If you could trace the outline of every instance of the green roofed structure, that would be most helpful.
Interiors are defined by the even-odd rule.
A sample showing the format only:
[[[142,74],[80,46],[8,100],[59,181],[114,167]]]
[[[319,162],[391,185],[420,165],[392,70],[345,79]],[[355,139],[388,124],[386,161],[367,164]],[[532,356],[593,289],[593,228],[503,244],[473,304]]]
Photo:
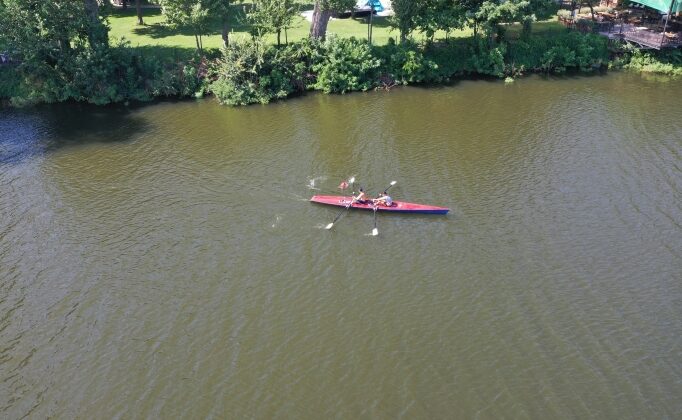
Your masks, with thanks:
[[[634,19],[623,18],[618,22],[607,22],[608,30],[598,32],[612,39],[619,38],[644,48],[660,49],[665,48],[677,48],[682,47],[682,32],[680,28],[681,23],[679,17],[682,13],[682,0],[626,0],[631,7],[643,6],[660,12],[660,21],[656,23],[644,21],[638,18]]]
[[[672,14],[682,13],[682,0],[631,0],[630,3],[636,3],[655,9],[659,11],[663,14],[668,14],[670,10]]]

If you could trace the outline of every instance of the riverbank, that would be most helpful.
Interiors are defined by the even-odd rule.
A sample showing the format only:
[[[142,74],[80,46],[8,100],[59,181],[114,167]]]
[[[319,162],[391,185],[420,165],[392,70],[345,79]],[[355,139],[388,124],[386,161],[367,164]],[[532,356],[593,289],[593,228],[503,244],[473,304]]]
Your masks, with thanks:
[[[606,38],[596,35],[565,31],[550,31],[523,39],[513,38],[492,45],[480,38],[455,38],[436,42],[396,44],[391,40],[385,45],[371,45],[365,40],[330,35],[326,41],[315,41],[307,38],[278,47],[257,39],[233,39],[231,45],[223,51],[206,50],[202,56],[173,53],[173,48],[149,47],[135,47],[122,43],[98,51],[82,50],[72,59],[38,77],[35,68],[19,63],[0,67],[0,98],[13,106],[69,101],[85,102],[101,105],[142,101],[167,97],[184,98],[214,95],[220,103],[230,105],[264,104],[277,99],[317,90],[327,93],[342,93],[390,88],[397,85],[427,84],[436,85],[463,78],[490,77],[510,80],[534,73],[557,74],[568,72],[588,73],[608,69],[623,69],[676,76],[682,74],[682,53],[676,50],[654,53],[623,49],[616,54]]]
[[[221,104],[236,105],[264,103],[315,90],[327,93],[344,93],[411,84],[441,84],[464,78],[501,78],[508,82],[529,73],[593,72],[607,68],[619,68],[676,75],[682,67],[679,53],[641,53],[610,44],[606,37],[569,30],[558,23],[555,13],[556,5],[550,1],[533,6],[516,5],[513,12],[474,7],[468,12],[443,4],[425,4],[417,9],[405,9],[391,18],[377,17],[369,27],[367,18],[333,19],[325,30],[310,37],[311,24],[296,14],[301,9],[291,8],[286,23],[279,22],[268,8],[258,11],[252,4],[232,4],[229,8],[193,11],[169,8],[163,15],[158,8],[144,10],[142,25],[133,9],[124,11],[105,7],[95,13],[98,3],[88,0],[91,9],[84,10],[81,3],[71,4],[68,10],[48,3],[35,15],[22,1],[2,6],[5,13],[0,13],[0,52],[11,58],[11,64],[0,64],[0,100],[8,101],[14,106],[71,101],[100,105],[146,101],[166,97],[181,98],[214,95]],[[36,34],[25,16],[33,16],[35,23],[52,29],[44,34]],[[311,2],[302,8],[313,8]]]
[[[602,37],[567,32],[498,44],[491,48],[482,39],[462,38],[425,44],[409,43],[398,45],[392,42],[382,46],[372,46],[367,41],[330,35],[325,42],[305,39],[278,48],[262,40],[236,39],[222,53],[207,51],[202,57],[172,58],[147,53],[147,49],[120,44],[94,53],[85,49],[69,63],[64,64],[43,78],[37,78],[29,66],[6,70],[0,77],[9,81],[0,93],[17,105],[72,100],[103,105],[109,103],[150,100],[159,97],[188,97],[214,94],[221,103],[232,105],[263,103],[311,90],[318,90],[328,93],[342,93],[409,84],[437,84],[461,77],[517,77],[529,72],[561,72],[572,69],[589,72],[605,66],[608,60],[607,44]]]

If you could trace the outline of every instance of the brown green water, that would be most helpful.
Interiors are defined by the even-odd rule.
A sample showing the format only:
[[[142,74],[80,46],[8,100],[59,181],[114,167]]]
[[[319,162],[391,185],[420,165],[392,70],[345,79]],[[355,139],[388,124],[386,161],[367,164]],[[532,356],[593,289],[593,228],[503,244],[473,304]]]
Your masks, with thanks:
[[[613,73],[607,76],[550,80],[530,78],[508,85],[498,82],[463,82],[450,87],[332,96],[313,95],[267,106],[227,109],[210,100],[160,104],[130,109],[62,105],[29,110],[2,110],[0,124],[0,418],[284,418],[309,419],[580,418],[641,419],[681,418],[682,402],[682,84]],[[330,232],[320,228],[332,220],[338,210],[306,202],[314,193],[333,193],[341,180],[352,175],[374,193],[396,180],[393,198],[451,207],[449,216],[378,215],[379,237],[368,236],[373,228],[372,213],[350,212]]]

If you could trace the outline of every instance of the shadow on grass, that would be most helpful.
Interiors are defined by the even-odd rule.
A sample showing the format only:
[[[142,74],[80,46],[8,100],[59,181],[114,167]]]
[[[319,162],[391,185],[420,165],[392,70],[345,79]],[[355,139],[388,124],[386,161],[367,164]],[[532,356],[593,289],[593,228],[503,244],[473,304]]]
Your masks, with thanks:
[[[134,7],[125,10],[121,9],[115,9],[110,13],[109,17],[110,19],[127,18],[138,16]],[[161,8],[144,8],[142,11],[143,20],[145,18],[158,16],[162,15]]]
[[[374,28],[390,28],[391,26],[387,18],[383,16],[374,16],[372,20],[372,24]],[[350,18],[355,22],[360,25],[369,25],[369,16],[364,17],[358,17]]]
[[[531,34],[533,36],[551,36],[570,31],[557,21],[542,21],[533,23]],[[522,26],[516,23],[511,25],[506,26],[506,37],[513,40],[521,38]]]
[[[312,2],[308,2],[299,4],[300,12],[308,11],[312,11],[314,8],[314,3]]]
[[[170,46],[148,45],[140,45],[138,46],[133,46],[134,50],[142,55],[155,57],[163,61],[186,61],[196,56],[198,51],[194,48],[188,47]],[[207,52],[213,53],[213,50],[206,50],[207,55],[213,55]]]
[[[143,36],[147,36],[153,39],[158,39],[180,35],[193,37],[195,34],[192,28],[186,27],[175,28],[162,24],[153,24],[145,26],[138,26],[132,29],[132,32],[136,35]],[[206,36],[215,35],[220,33],[220,29],[212,27],[203,35]]]
[[[143,36],[147,36],[153,39],[160,39],[179,35],[193,37],[195,34],[193,28],[187,26],[173,27],[164,23],[154,23],[133,27],[132,32],[136,35]],[[241,32],[248,32],[251,26],[246,23],[246,17],[244,7],[236,5],[231,7],[228,23],[230,31]],[[218,18],[209,20],[208,29],[204,36],[219,35],[222,31],[222,21]],[[119,18],[129,18],[137,15],[134,10],[117,10],[110,16],[114,19]],[[145,9],[143,13],[143,18],[147,17],[158,16],[162,14],[160,9]]]

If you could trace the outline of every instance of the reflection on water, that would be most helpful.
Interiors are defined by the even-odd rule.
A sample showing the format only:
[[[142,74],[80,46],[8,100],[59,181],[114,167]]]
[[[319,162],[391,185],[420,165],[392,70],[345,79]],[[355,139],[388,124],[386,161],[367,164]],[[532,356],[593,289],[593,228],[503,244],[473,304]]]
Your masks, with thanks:
[[[233,109],[205,101],[158,104],[139,108],[99,108],[71,105],[4,111],[0,118],[0,412],[6,417],[103,417],[468,418],[672,418],[681,412],[682,287],[681,194],[682,127],[677,114],[678,85],[613,73],[607,77],[521,80],[514,83],[462,82],[453,87],[433,89],[408,88],[343,96],[312,95],[276,104]],[[374,238],[372,213],[348,212],[328,231],[322,229],[339,211],[306,202],[313,193],[337,193],[340,180],[353,176],[373,194],[395,179],[394,198],[451,207],[449,216],[379,215]]]
[[[61,106],[44,106],[29,110],[5,109],[0,120],[0,131],[3,135],[0,141],[0,163],[10,163],[39,156],[69,146],[75,146],[92,143],[102,143],[125,142],[133,136],[140,136],[146,129],[146,121],[135,116],[133,110],[122,107],[113,107],[100,108],[83,105],[65,105]]]

